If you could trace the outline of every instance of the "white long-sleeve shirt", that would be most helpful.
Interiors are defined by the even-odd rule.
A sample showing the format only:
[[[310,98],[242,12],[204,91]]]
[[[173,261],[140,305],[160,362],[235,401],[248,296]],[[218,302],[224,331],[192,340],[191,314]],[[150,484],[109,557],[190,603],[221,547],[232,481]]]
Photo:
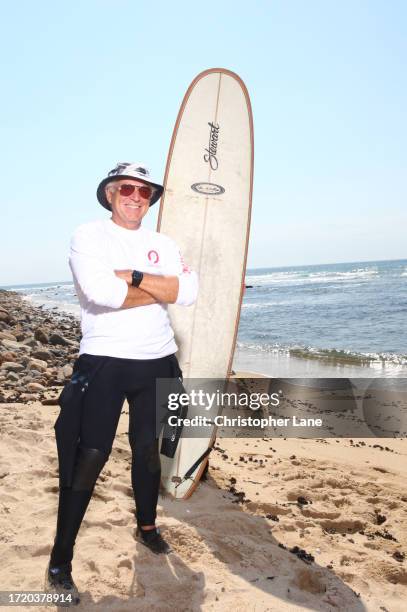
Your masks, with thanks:
[[[82,337],[79,354],[85,353],[133,359],[154,359],[173,354],[177,349],[167,310],[167,304],[154,304],[124,309],[120,308],[126,298],[128,287],[126,281],[117,277],[113,270],[134,269],[151,274],[176,275],[179,279],[179,289],[176,304],[189,306],[195,302],[198,289],[197,275],[184,264],[177,245],[167,236],[141,227],[136,230],[125,229],[108,219],[84,224],[78,227],[72,236],[69,263],[72,271],[75,288],[81,308],[81,319]]]

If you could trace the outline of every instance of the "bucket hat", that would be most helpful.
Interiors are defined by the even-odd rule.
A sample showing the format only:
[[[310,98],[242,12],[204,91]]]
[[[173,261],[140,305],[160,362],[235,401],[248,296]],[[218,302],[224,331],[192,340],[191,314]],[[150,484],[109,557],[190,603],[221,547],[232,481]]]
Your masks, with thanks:
[[[105,191],[105,186],[112,181],[126,179],[137,179],[150,185],[155,189],[150,202],[150,206],[154,204],[161,196],[163,192],[163,186],[150,178],[150,171],[144,164],[128,162],[117,163],[116,167],[109,172],[106,178],[101,181],[97,189],[97,198],[100,204],[106,209],[111,210],[111,207],[107,199]]]

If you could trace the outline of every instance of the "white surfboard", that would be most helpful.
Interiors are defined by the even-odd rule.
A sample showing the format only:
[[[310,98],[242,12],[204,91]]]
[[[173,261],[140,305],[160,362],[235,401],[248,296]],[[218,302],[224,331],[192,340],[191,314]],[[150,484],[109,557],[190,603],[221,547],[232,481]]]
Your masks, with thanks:
[[[250,222],[253,176],[253,120],[248,92],[242,80],[234,73],[224,69],[210,69],[198,75],[187,90],[176,121],[168,157],[158,223],[158,230],[174,239],[179,246],[186,263],[199,274],[199,297],[192,307],[169,306],[170,317],[179,349],[177,356],[185,379],[210,378],[224,379],[230,375],[243,294]],[[162,486],[176,498],[186,498],[194,491],[208,459],[203,459],[185,481],[184,475],[214,442],[216,430],[209,427],[206,438],[181,437],[174,460],[162,456]]]

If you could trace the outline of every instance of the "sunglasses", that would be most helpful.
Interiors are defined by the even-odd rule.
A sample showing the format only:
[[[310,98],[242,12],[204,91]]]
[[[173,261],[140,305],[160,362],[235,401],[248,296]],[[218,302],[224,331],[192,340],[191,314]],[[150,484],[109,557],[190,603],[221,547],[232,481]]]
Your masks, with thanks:
[[[152,195],[154,190],[150,187],[145,185],[141,186],[136,185],[132,184],[122,184],[116,188],[116,189],[122,197],[129,197],[137,190],[140,197],[144,199],[150,199]]]

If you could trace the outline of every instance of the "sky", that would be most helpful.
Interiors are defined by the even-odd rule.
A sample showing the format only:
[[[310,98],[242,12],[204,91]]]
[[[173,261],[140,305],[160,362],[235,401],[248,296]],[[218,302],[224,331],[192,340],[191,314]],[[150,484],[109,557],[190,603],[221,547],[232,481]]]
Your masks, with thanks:
[[[96,185],[118,161],[141,161],[150,167],[154,176],[163,177],[173,127],[184,93],[196,74],[210,67],[225,67],[238,73],[250,91],[254,120],[255,156],[252,224],[247,267],[269,267],[406,258],[407,94],[407,3],[403,1],[349,0],[277,0],[273,1],[207,0],[203,3],[180,1],[93,0],[3,2],[1,47],[3,88],[0,103],[0,149],[2,217],[0,249],[0,285],[71,280],[68,259],[70,236],[79,224],[109,215],[96,201]],[[145,226],[155,229],[158,205],[146,217]]]

